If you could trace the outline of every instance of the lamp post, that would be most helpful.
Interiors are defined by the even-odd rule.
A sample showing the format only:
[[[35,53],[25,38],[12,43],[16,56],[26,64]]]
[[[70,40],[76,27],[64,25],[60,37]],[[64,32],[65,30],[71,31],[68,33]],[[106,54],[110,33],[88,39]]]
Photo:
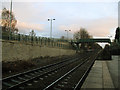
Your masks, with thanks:
[[[108,37],[111,38],[113,36],[109,35]]]
[[[50,38],[52,38],[52,21],[56,19],[48,19],[49,22],[50,20]]]
[[[67,33],[67,41],[68,39],[68,32],[72,30],[65,30]]]

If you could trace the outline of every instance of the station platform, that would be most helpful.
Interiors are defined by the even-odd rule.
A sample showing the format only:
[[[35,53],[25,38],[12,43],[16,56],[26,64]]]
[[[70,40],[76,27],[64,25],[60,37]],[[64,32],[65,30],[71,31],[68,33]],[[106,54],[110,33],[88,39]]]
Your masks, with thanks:
[[[106,88],[114,88],[114,86],[110,73],[107,65],[107,61],[103,60],[96,60],[92,68],[91,69],[91,70],[88,75],[86,79],[81,88],[83,89],[81,90],[84,90],[90,88],[101,88],[99,89]]]

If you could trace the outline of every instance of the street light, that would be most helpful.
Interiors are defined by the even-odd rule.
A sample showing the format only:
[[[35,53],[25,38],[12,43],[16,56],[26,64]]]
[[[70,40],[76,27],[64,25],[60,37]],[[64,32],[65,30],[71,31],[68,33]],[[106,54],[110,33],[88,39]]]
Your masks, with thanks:
[[[109,35],[108,37],[111,38],[113,36]]]
[[[68,39],[68,32],[72,30],[65,30],[67,33],[67,41]]]
[[[50,29],[50,38],[52,38],[52,21],[56,19],[48,19],[48,22],[49,20],[51,25],[49,26],[51,26]]]

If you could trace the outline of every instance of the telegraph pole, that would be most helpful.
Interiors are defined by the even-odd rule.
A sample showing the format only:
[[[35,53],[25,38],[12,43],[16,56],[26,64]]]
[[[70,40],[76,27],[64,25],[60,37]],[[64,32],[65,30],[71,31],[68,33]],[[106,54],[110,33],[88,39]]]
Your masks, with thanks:
[[[12,16],[12,0],[11,0],[10,9],[10,29],[9,36],[9,40],[11,40],[11,33],[12,35],[11,28],[12,18],[11,14]]]

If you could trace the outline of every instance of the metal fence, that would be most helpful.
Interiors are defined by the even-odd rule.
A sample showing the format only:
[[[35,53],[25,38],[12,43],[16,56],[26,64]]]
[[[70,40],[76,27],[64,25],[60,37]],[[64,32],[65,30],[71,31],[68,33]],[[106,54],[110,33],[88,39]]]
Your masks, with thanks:
[[[32,36],[21,34],[11,34],[13,33],[10,34],[2,33],[2,38],[0,39],[5,40],[16,41],[28,44],[35,45],[44,46],[53,47],[57,47],[61,48],[70,49],[71,47],[68,41],[68,40],[61,39],[51,38],[42,37]]]

